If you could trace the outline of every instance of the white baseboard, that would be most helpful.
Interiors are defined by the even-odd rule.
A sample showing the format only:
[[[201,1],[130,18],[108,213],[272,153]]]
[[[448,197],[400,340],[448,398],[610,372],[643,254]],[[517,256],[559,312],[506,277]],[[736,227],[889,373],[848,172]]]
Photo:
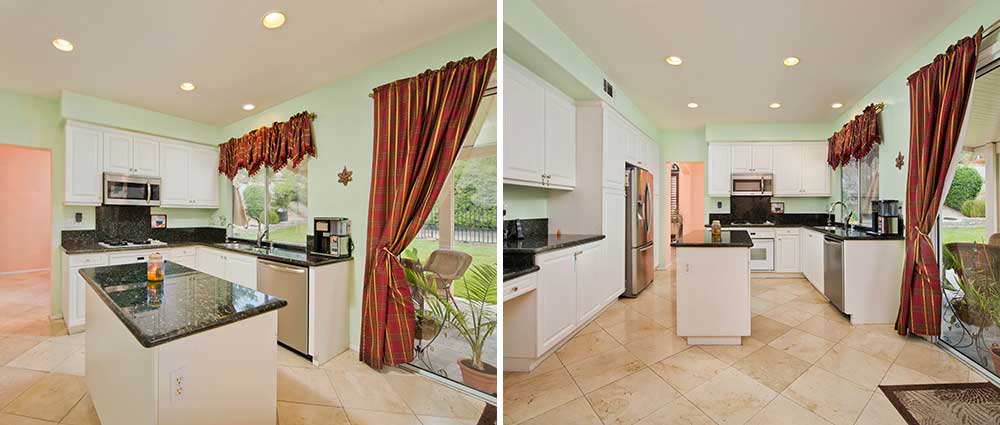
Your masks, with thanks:
[[[37,269],[31,269],[14,271],[4,272],[0,272],[0,276],[18,275],[22,274],[26,274],[46,271],[50,271],[50,268],[41,268]]]

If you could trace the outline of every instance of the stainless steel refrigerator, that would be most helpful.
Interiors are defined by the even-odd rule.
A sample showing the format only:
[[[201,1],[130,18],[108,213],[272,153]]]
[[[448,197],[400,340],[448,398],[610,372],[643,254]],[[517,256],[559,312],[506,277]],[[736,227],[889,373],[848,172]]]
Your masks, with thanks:
[[[654,273],[654,181],[653,176],[649,171],[628,164],[627,168],[626,205],[626,236],[625,240],[626,260],[626,286],[624,296],[635,297],[653,281]]]

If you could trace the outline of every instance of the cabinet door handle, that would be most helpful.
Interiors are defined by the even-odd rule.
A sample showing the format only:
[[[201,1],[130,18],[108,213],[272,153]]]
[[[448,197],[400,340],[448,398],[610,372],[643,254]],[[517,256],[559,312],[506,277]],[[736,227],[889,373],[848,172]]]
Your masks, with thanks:
[[[512,288],[512,292],[517,292],[518,290],[518,286],[517,288],[516,286]]]

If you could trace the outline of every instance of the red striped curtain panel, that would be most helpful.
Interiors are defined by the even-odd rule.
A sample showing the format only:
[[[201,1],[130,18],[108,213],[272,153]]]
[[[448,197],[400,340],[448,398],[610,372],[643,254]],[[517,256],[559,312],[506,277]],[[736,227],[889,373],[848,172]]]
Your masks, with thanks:
[[[469,58],[447,64],[442,68],[384,85],[374,90],[374,146],[367,234],[366,261],[363,296],[360,359],[375,369],[388,365],[407,363],[414,358],[414,309],[408,284],[398,256],[412,241],[427,218],[458,155],[462,142],[468,132],[496,63],[496,49],[479,59]]]
[[[932,242],[928,235],[935,222],[942,199],[946,177],[959,143],[959,138],[974,80],[982,33],[982,28],[973,36],[962,39],[933,61],[908,77],[911,115],[910,141],[906,204],[906,250],[901,291],[900,307],[895,328],[901,336],[910,332],[921,335],[934,336],[940,335],[941,311],[941,286],[938,263]]]

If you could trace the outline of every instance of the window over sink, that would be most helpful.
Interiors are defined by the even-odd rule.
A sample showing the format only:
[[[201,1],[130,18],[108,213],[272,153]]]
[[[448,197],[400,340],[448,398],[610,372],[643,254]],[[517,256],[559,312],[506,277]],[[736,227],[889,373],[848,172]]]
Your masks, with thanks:
[[[250,177],[243,168],[232,181],[233,193],[232,213],[233,221],[233,237],[252,240],[256,239],[259,231],[270,229],[263,241],[305,245],[306,235],[310,233],[308,205],[308,158],[293,168],[289,165],[276,172],[266,167]]]
[[[854,223],[867,227],[871,227],[872,201],[879,200],[879,172],[878,165],[879,153],[877,148],[873,148],[867,155],[859,160],[855,159],[841,168],[841,182],[842,200],[849,210],[854,212]],[[842,221],[847,215],[837,218]]]

